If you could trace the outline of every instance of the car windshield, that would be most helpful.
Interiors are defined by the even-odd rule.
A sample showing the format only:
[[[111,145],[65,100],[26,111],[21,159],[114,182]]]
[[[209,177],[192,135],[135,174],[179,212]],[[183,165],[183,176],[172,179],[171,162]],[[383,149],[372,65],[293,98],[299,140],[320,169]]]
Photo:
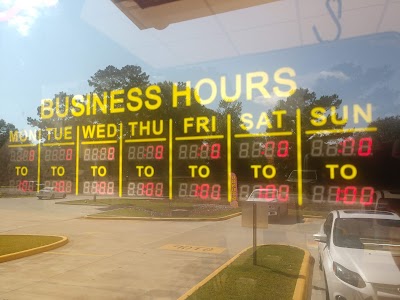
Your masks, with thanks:
[[[395,213],[400,214],[400,198],[399,196],[396,198],[388,198],[378,199],[377,204],[376,206],[377,210],[383,210],[395,212]]]
[[[248,199],[250,201],[272,201],[277,200],[278,196],[278,191],[274,189],[265,189],[261,190],[254,190]]]
[[[400,220],[381,219],[373,218],[340,218],[335,221],[333,233],[333,242],[336,246],[341,247],[363,249],[386,250],[400,250]]]
[[[317,178],[316,172],[314,171],[302,171],[302,179],[305,180],[316,180]],[[289,179],[297,179],[299,175],[298,173],[300,172],[296,171],[292,171],[290,174]]]

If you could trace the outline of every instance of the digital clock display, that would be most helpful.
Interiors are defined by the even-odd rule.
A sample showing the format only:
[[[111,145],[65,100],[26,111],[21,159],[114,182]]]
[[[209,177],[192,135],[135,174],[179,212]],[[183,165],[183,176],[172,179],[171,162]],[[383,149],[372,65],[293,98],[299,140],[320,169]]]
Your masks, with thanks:
[[[164,146],[162,145],[148,145],[146,146],[142,145],[140,146],[129,146],[128,151],[128,159],[131,160],[162,160],[164,157]]]
[[[127,192],[128,196],[140,197],[144,196],[145,197],[163,197],[164,195],[164,186],[163,182],[129,182]]]
[[[73,149],[71,148],[67,148],[65,149],[62,148],[58,149],[45,149],[44,152],[44,161],[48,162],[53,161],[71,161],[73,158]]]
[[[248,199],[253,190],[258,189],[264,190],[266,191],[261,193],[260,197],[265,199],[270,200],[276,199],[282,202],[286,202],[289,200],[290,190],[289,185],[283,184],[282,185],[276,184],[267,184],[269,185],[261,184],[241,184],[239,187],[239,193],[238,191],[239,200],[244,201]]]
[[[179,195],[178,193],[179,198],[192,198],[205,199],[220,200],[221,198],[221,185],[219,184],[203,183],[180,183],[179,186]]]
[[[247,159],[248,158],[258,158],[263,157],[270,158],[277,157],[281,158],[285,158],[289,156],[289,140],[282,140],[277,142],[276,141],[258,142],[255,141],[251,142],[243,142],[239,144],[239,158]]]
[[[87,147],[83,149],[83,160],[86,161],[113,161],[115,160],[116,150],[114,146],[104,146],[100,147],[96,146],[90,146],[92,147]]]
[[[313,187],[312,198],[313,203],[319,203],[328,202],[332,204],[338,204],[353,205],[360,204],[364,206],[369,206],[373,204],[374,188],[372,187],[365,187],[347,186],[343,187],[337,186],[323,186],[317,185]]]
[[[202,143],[200,144],[183,144],[179,145],[178,156],[179,159],[220,159],[221,157],[221,144],[219,143]]]
[[[13,162],[26,162],[31,161],[29,162],[35,161],[36,157],[36,150],[34,149],[25,149],[21,150],[11,150],[10,153],[10,161]]]
[[[45,180],[44,183],[45,187],[54,187],[56,191],[61,192],[70,193],[74,190],[73,189],[72,181],[68,180]]]
[[[10,180],[10,186],[15,187],[20,191],[23,192],[35,192],[37,188],[37,183],[36,181],[26,180]]]
[[[367,157],[372,155],[372,149],[373,145],[372,138],[368,137],[358,138],[349,137],[339,142],[336,140],[329,140],[325,142],[321,139],[317,139],[312,141],[311,148],[311,156],[318,157],[325,156],[329,157],[344,156],[352,156]]]
[[[83,194],[88,195],[114,195],[115,191],[114,190],[115,185],[113,181],[84,181],[83,184]]]

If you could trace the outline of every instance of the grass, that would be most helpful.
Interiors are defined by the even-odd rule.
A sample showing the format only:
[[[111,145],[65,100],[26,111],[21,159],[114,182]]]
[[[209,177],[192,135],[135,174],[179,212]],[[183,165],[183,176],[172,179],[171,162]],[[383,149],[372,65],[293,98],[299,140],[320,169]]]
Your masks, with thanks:
[[[289,206],[289,214],[293,216],[297,215],[297,213],[301,216],[305,215],[309,215],[318,216],[325,218],[329,213],[329,212],[333,210],[348,209],[364,209],[366,208],[360,205],[356,206],[357,205],[350,206],[350,207],[343,204],[329,203],[314,203],[306,202],[302,206],[298,208],[298,213],[296,210],[294,203]]]
[[[130,208],[121,208],[96,214],[93,216],[114,217],[167,217],[169,218],[173,216],[158,216],[155,212],[168,214],[169,215],[170,211],[165,209],[159,210],[156,209],[143,211],[141,210],[137,210]],[[207,213],[198,213],[194,214],[190,210],[187,217],[192,218],[215,218],[227,216],[242,211],[239,209],[232,209],[228,211],[211,212]]]
[[[91,216],[108,217],[148,217],[169,218],[174,217],[173,210],[180,209],[188,210],[185,217],[192,218],[205,218],[210,217],[214,218],[227,216],[241,211],[241,208],[233,208],[225,203],[207,203],[210,205],[204,206],[200,204],[207,204],[206,202],[192,201],[181,201],[159,200],[144,200],[121,198],[116,198],[112,199],[82,200],[58,202],[58,203],[73,205],[85,205],[108,206],[109,210]]]
[[[191,218],[223,217],[237,212],[241,212],[241,208],[232,208],[224,210],[216,210],[202,211],[197,208],[196,205],[205,203],[204,202],[194,201],[186,201],[154,200],[143,200],[124,198],[117,198],[105,199],[101,198],[94,201],[92,199],[58,202],[63,204],[76,205],[112,206],[113,210],[108,211],[97,214],[97,216],[105,216],[109,217],[113,216],[118,217],[171,217],[171,211],[175,209],[187,209]],[[289,215],[294,216],[298,216],[308,215],[319,216],[325,218],[331,210],[337,209],[348,208],[345,206],[332,205],[313,203],[306,203],[296,211],[294,204],[291,204],[289,210]],[[221,204],[227,204],[226,202]]]
[[[266,245],[257,247],[257,265],[253,266],[252,248],[248,250],[237,258],[234,262],[227,267],[193,293],[188,299],[264,299],[292,299],[298,276],[305,252],[295,247],[279,245]]]
[[[61,237],[45,236],[18,235],[0,235],[0,256],[30,249],[54,243],[61,240]]]
[[[147,211],[139,211],[132,209],[127,208],[123,209],[117,209],[96,214],[90,216],[109,217],[152,217],[151,212]]]

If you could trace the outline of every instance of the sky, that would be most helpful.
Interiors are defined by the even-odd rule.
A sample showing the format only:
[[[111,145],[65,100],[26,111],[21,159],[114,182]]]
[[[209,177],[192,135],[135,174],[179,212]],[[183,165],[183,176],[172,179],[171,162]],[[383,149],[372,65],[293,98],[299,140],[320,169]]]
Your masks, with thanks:
[[[212,78],[218,81],[221,76],[226,76],[231,90],[235,88],[233,75],[265,70],[272,79],[274,71],[282,67],[292,67],[296,72],[297,86],[311,89],[319,95],[338,94],[346,104],[363,103],[373,103],[375,118],[398,114],[400,107],[399,66],[400,41],[398,16],[400,12],[400,1],[392,1],[389,7],[381,1],[363,1],[345,2],[341,11],[333,6],[334,15],[330,14],[323,1],[308,1],[285,0],[176,23],[162,30],[151,28],[140,30],[109,0],[0,0],[0,78],[1,102],[0,118],[14,124],[20,129],[27,128],[26,117],[37,117],[36,110],[43,98],[51,98],[60,91],[75,94],[82,94],[92,91],[86,82],[96,71],[110,65],[120,68],[129,64],[140,65],[150,76],[151,81],[189,81],[196,82],[202,78]],[[274,96],[268,100],[257,94],[253,100],[245,103],[244,110],[254,113],[272,108],[279,98]],[[324,41],[319,41],[315,31]]]

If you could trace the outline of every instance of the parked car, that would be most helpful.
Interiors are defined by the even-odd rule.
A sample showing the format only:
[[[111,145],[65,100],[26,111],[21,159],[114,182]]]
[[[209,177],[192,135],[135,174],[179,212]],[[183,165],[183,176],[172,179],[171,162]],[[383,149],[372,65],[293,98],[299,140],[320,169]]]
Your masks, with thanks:
[[[288,215],[288,200],[284,201],[279,200],[278,190],[272,189],[254,189],[246,201],[264,201],[268,202],[268,216],[274,217],[280,220],[281,216]],[[284,197],[287,199],[289,197]]]
[[[301,175],[302,175],[302,179],[303,191],[305,194],[311,195],[313,186],[317,183],[318,178],[316,170],[302,170]],[[298,184],[298,177],[299,173],[297,170],[293,170],[289,175],[285,181],[289,184],[291,192],[292,191],[296,191],[297,194]]]
[[[60,198],[64,198],[66,197],[66,193],[64,192],[60,192],[54,187],[44,187],[44,188],[40,190],[37,194],[38,199],[45,199],[43,198],[51,199]]]
[[[400,243],[400,218],[396,213],[385,211],[374,211],[338,210],[330,212],[318,233],[314,235],[314,239],[318,241],[319,265],[324,274],[326,286],[327,299],[337,300],[352,299],[400,299],[400,271],[399,267]]]
[[[396,212],[394,213],[400,214],[400,190],[377,190],[374,195],[375,209],[376,210],[382,210]]]

